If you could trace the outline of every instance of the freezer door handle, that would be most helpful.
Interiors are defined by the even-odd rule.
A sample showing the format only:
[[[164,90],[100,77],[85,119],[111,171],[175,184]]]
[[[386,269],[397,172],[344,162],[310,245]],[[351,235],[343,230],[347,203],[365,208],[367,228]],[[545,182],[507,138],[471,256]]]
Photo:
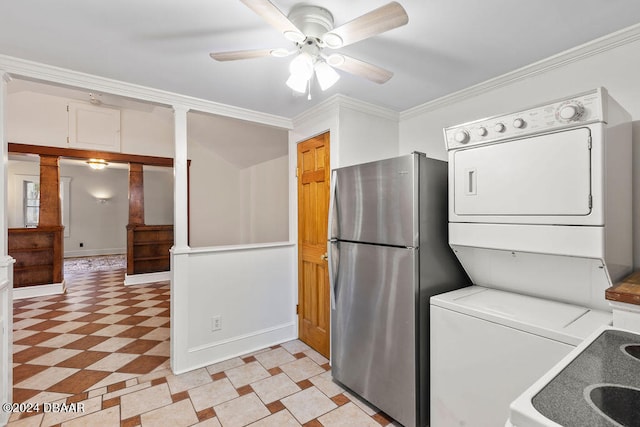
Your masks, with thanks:
[[[335,285],[338,278],[334,275],[337,270],[338,266],[333,264],[338,262],[336,255],[334,256],[333,246],[338,244],[336,241],[329,240],[327,244],[327,253],[326,253],[328,260],[328,272],[329,278],[330,298],[331,310],[335,310],[336,304],[336,292]],[[337,249],[336,254],[337,256]]]
[[[338,226],[336,218],[337,214],[336,209],[337,211],[336,201],[337,193],[337,174],[335,170],[331,172],[330,185],[329,203],[328,224],[327,231],[328,235],[327,238],[329,241],[333,238],[336,238],[338,234]]]

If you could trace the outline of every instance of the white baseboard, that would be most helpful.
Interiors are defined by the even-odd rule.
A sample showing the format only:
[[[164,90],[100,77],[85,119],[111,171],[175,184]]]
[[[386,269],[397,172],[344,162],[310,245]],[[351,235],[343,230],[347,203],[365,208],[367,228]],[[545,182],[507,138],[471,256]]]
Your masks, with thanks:
[[[126,248],[107,248],[103,249],[91,249],[71,251],[64,251],[64,258],[79,257],[93,256],[108,255],[115,255],[126,254]]]
[[[292,321],[284,324],[276,325],[272,327],[225,339],[207,344],[185,349],[177,349],[180,353],[177,357],[175,352],[172,353],[171,363],[173,373],[177,375],[183,373],[200,368],[225,360],[285,342],[298,338],[298,334],[296,322]],[[171,346],[175,346],[174,341]]]
[[[27,287],[13,288],[13,300],[21,299],[44,296],[63,294],[66,290],[65,281],[64,282],[51,284],[30,286]]]
[[[141,274],[137,274],[131,275],[125,274],[124,286],[127,286],[145,284],[157,282],[171,280],[171,271],[164,271],[162,272],[158,272]]]

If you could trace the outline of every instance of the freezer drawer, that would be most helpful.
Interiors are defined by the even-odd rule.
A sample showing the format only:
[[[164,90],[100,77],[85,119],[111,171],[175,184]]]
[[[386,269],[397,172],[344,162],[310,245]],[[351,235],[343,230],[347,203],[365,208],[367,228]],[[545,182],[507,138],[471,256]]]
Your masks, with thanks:
[[[417,216],[418,190],[417,175],[419,155],[415,154],[334,170],[334,188],[330,238],[344,240],[402,246],[417,246],[418,228]]]
[[[456,215],[471,215],[475,216],[500,215],[508,216],[565,215],[582,216],[591,213],[591,137],[589,128],[580,128],[571,130],[455,151],[453,157],[454,211]]]
[[[333,268],[334,278],[335,308],[332,312],[332,376],[405,426],[414,426],[416,414],[416,384],[417,380],[416,363],[416,270],[417,250],[411,249],[342,242],[334,242],[331,251],[335,264]]]

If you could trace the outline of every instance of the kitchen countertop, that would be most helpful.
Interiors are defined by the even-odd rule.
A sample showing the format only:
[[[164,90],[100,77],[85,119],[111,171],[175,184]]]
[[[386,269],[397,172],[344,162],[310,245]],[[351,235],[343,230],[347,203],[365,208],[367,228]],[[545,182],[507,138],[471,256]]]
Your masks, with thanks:
[[[618,284],[609,288],[605,291],[606,299],[611,301],[615,301],[638,305],[640,305],[640,270],[633,273]]]

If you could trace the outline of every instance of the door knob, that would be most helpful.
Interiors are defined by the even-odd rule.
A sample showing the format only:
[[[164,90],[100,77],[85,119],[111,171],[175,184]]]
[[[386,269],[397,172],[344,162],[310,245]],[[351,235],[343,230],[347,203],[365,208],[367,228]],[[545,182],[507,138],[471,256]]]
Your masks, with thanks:
[[[328,260],[328,253],[325,252],[325,253],[320,256],[321,260],[325,261]]]

